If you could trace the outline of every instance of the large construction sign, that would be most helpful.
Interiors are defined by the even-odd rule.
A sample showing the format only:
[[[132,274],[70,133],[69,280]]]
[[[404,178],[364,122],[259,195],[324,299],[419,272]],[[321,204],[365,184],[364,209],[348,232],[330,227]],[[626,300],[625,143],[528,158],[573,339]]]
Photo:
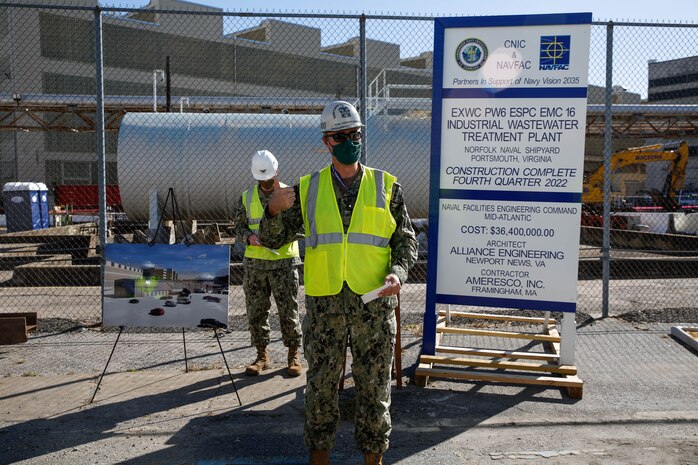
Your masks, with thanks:
[[[546,15],[436,19],[433,90],[428,279],[423,353],[434,353],[437,303],[572,312],[576,310],[577,278],[591,13]]]

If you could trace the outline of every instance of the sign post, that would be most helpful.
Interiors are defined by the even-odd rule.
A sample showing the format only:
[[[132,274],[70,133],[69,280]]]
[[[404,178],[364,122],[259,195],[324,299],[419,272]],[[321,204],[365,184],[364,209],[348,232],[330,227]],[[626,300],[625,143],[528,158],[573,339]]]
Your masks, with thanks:
[[[449,304],[563,312],[573,325],[576,302],[591,13],[449,18],[435,20],[434,77],[433,83],[428,275],[423,352],[426,356],[436,354],[437,304]],[[561,363],[574,364],[574,334],[570,335],[572,351],[564,348]],[[563,332],[571,325],[563,320]]]

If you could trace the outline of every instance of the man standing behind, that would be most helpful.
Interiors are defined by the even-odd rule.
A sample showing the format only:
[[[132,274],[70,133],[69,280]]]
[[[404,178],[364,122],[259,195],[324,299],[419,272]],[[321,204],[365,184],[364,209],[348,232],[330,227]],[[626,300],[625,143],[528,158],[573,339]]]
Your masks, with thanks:
[[[272,153],[266,150],[260,150],[252,156],[251,171],[258,184],[243,192],[234,217],[236,240],[246,245],[243,263],[244,272],[243,285],[246,301],[246,309],[251,336],[252,345],[257,348],[257,359],[245,369],[246,375],[255,376],[270,367],[267,346],[270,340],[269,313],[271,302],[270,298],[273,293],[278,310],[283,341],[288,350],[288,367],[287,371],[290,376],[300,376],[302,372],[298,351],[302,337],[298,313],[297,294],[299,286],[299,277],[297,267],[300,263],[298,243],[295,239],[283,244],[276,250],[261,246],[257,233],[261,217],[274,189],[275,178],[278,170],[278,162]]]
[[[278,182],[260,226],[261,242],[275,246],[305,233],[305,257],[304,270],[307,314],[303,321],[304,351],[308,366],[305,400],[305,442],[310,451],[310,465],[329,465],[329,451],[332,447],[339,418],[338,389],[347,342],[347,336],[351,336],[352,368],[356,391],[355,441],[364,455],[364,464],[381,464],[391,430],[390,407],[390,378],[396,331],[395,309],[400,288],[417,256],[417,243],[403,199],[402,188],[389,173],[359,164],[363,125],[355,108],[347,102],[335,101],[326,106],[321,117],[322,141],[332,155],[331,164],[318,172],[303,177],[295,188],[282,188]],[[365,305],[360,296],[387,284],[380,294],[380,298]]]

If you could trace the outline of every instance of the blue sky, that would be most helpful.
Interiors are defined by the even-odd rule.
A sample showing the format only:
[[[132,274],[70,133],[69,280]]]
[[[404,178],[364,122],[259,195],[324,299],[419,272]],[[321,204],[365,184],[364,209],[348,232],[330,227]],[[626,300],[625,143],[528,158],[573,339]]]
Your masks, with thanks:
[[[532,0],[527,2],[510,0],[489,0],[480,2],[404,0],[397,1],[353,0],[349,2],[307,0],[281,1],[238,0],[234,1],[208,0],[191,2],[235,11],[265,13],[294,13],[365,14],[408,16],[454,16],[499,15],[590,12],[595,21],[698,24],[698,0]],[[615,27],[613,84],[647,97],[647,64],[649,60],[663,61],[697,55],[698,51],[698,28]],[[400,44],[400,58],[413,57],[433,49],[433,24],[429,21],[401,22],[378,20],[367,21],[367,38]],[[283,20],[296,22],[320,29],[322,46],[341,43],[359,34],[357,20],[307,19],[282,18]],[[592,27],[589,73],[589,84],[605,86],[605,26]],[[225,17],[224,34],[257,26],[264,18],[256,17]],[[127,0],[117,6],[143,7],[149,4],[147,0]]]
[[[156,245],[150,246],[146,244],[108,244],[105,255],[107,260],[142,268],[152,267],[165,269],[171,268],[179,273],[194,274],[211,274],[210,279],[217,275],[227,275],[229,267],[229,247],[225,246],[199,245],[185,246],[187,245]]]
[[[511,0],[489,0],[480,2],[448,1],[426,2],[422,0],[384,0],[380,2],[373,0],[353,0],[349,2],[340,2],[309,0],[270,0],[266,1],[252,0],[237,0],[233,1],[210,0],[191,2],[237,11],[313,12],[338,13],[346,12],[374,14],[455,15],[493,15],[571,12],[592,12],[595,20],[644,20],[651,21],[664,20],[698,22],[698,2],[694,0],[665,0],[661,1],[639,0],[532,0],[527,2]],[[145,6],[147,1],[130,1],[125,3],[134,6]],[[118,5],[126,5],[122,1]]]

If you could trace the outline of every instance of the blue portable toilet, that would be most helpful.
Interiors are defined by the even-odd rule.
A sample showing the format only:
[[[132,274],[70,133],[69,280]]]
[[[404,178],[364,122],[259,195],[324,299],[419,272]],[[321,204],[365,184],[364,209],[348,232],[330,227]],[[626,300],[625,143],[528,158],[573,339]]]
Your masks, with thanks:
[[[42,229],[40,197],[40,189],[38,184],[31,182],[7,182],[3,188],[3,197],[5,209],[7,228],[7,232],[15,232]]]
[[[41,221],[41,228],[45,229],[50,227],[49,207],[48,196],[48,190],[47,186],[43,183],[37,183],[39,190],[40,215]]]

